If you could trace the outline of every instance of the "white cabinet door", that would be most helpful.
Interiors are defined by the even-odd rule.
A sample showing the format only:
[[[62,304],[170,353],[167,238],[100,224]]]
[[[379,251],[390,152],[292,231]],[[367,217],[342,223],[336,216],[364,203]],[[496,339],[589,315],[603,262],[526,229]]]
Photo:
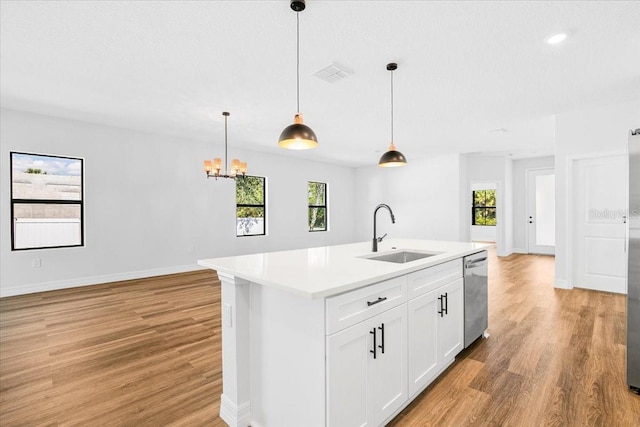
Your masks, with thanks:
[[[464,342],[463,287],[463,279],[458,279],[408,302],[408,355],[409,395],[413,396],[432,382],[436,375],[452,362],[457,354],[463,349]]]
[[[395,308],[382,313],[374,318],[377,335],[376,342],[377,350],[374,362],[374,398],[373,407],[375,424],[380,425],[406,402],[408,398],[407,375],[407,316],[406,305],[404,304]]]
[[[431,382],[437,373],[438,352],[437,345],[437,337],[439,301],[439,288],[412,300],[408,302],[408,353],[409,395],[412,396],[425,387]]]
[[[400,408],[408,399],[407,376],[407,321],[406,304],[401,305],[327,337],[327,417],[329,426],[347,427],[356,426],[378,426]],[[373,352],[375,344],[375,358]]]
[[[443,298],[445,311],[442,316],[438,318],[439,322],[438,335],[438,353],[440,357],[439,364],[443,366],[448,365],[463,348],[464,344],[464,320],[463,279],[459,279],[436,290]]]
[[[373,354],[369,352],[373,347],[373,336],[370,332],[374,331],[375,325],[370,321],[365,321],[327,337],[327,414],[328,426],[342,427],[353,426],[375,426],[373,419],[372,402],[373,396]]]

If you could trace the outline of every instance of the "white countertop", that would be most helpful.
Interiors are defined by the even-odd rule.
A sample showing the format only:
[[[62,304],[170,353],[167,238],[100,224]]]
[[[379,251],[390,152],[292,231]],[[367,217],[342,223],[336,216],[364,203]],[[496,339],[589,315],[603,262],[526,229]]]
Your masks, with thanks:
[[[492,244],[460,242],[402,239],[388,239],[378,244],[378,255],[393,251],[410,250],[421,252],[439,252],[439,254],[403,264],[366,259],[361,257],[376,255],[371,249],[372,242],[366,242],[342,245],[208,259],[198,261],[199,265],[262,285],[274,287],[309,298],[324,298],[405,274],[481,251]]]

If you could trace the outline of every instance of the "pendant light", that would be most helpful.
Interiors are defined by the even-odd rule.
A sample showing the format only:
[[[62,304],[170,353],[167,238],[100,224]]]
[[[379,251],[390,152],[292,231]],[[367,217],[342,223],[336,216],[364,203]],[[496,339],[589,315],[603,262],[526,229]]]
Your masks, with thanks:
[[[230,114],[229,112],[223,112],[225,127],[225,136],[224,140],[225,144],[224,153],[224,166],[225,170],[224,173],[221,172],[222,168],[222,160],[215,157],[213,161],[209,160],[204,160],[204,171],[206,172],[207,178],[226,178],[235,179],[238,177],[244,178],[247,170],[247,162],[241,162],[237,159],[232,159],[230,171],[227,168],[227,121]]]
[[[378,165],[382,167],[397,167],[406,165],[407,161],[404,155],[396,149],[394,142],[393,131],[394,110],[393,107],[393,73],[397,68],[397,63],[389,63],[386,67],[387,70],[391,72],[391,142],[388,151],[383,154],[380,159]]]
[[[294,118],[294,123],[286,127],[280,135],[278,145],[283,148],[297,150],[301,150],[314,148],[318,146],[317,138],[312,129],[304,124],[302,115],[300,112],[300,70],[299,23],[299,12],[303,11],[306,6],[304,0],[291,0],[290,5],[291,9],[296,12],[297,34],[297,57],[296,61],[297,65],[297,112]]]

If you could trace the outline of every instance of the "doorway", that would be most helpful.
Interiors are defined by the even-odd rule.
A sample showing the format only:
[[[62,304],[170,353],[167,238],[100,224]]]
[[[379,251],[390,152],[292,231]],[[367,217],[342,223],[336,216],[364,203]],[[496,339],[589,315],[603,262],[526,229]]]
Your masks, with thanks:
[[[526,170],[527,176],[527,253],[536,254],[555,255],[555,170],[552,168],[542,168],[538,169],[530,169]]]

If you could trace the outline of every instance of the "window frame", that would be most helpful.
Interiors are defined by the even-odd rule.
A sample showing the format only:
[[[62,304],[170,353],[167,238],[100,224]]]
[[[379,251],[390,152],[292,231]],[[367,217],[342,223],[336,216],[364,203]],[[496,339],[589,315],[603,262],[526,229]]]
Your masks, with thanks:
[[[472,203],[471,212],[472,226],[486,226],[493,227],[497,226],[497,207],[494,205],[476,205],[476,192],[482,192],[493,191],[495,196],[496,204],[497,202],[497,189],[493,188],[485,188],[487,189],[472,190]],[[486,222],[487,217],[486,212],[492,209],[496,214],[496,224],[480,224],[476,223],[476,211],[484,211],[485,213],[484,217]],[[484,199],[486,202],[486,194]]]
[[[20,251],[50,249],[68,248],[81,247],[85,247],[85,230],[84,207],[85,198],[84,191],[84,159],[77,157],[13,151],[9,151],[10,193],[11,251]],[[70,160],[76,160],[80,162],[80,200],[60,199],[30,199],[14,198],[13,167],[14,155],[20,155],[37,156]],[[15,206],[21,204],[36,204],[59,205],[78,205],[80,209],[80,244],[28,247],[16,248],[16,229]]]
[[[308,224],[308,232],[324,232],[328,231],[328,187],[327,183],[323,182],[315,181],[308,181],[307,190],[308,195],[310,184],[322,184],[324,187],[324,204],[320,205],[316,205],[309,203],[308,206],[308,215],[311,209],[316,208],[320,208],[324,209],[324,216],[325,220],[323,229],[312,229],[310,224]]]
[[[240,204],[238,203],[237,186],[236,182],[236,213],[235,217],[236,219],[235,223],[236,227],[236,237],[244,237],[265,236],[267,231],[267,221],[266,194],[267,178],[262,176],[250,175],[246,175],[242,177],[236,177],[236,181],[241,179],[243,180],[247,178],[260,178],[262,181],[262,196],[263,204],[245,204],[247,203]],[[238,218],[237,212],[238,208],[262,208],[264,213],[263,220],[263,228],[262,233],[254,234],[241,234],[239,235],[237,230]]]

